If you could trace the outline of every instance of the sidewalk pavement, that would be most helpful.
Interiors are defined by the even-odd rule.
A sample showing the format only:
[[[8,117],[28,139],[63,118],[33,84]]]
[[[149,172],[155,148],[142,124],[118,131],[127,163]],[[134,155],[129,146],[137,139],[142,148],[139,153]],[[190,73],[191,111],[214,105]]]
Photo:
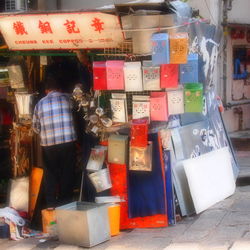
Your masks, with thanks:
[[[191,217],[187,217],[183,219],[174,226],[170,226],[166,228],[148,229],[137,229],[121,232],[120,236],[112,237],[111,240],[92,248],[94,250],[119,250],[123,249],[136,250],[145,250],[149,249],[156,250],[225,250],[250,250],[250,181],[241,183],[240,179],[250,177],[250,151],[239,151],[237,154],[241,168],[238,182],[240,186],[237,187],[234,195],[222,201],[200,214]],[[57,241],[49,240],[43,243],[36,239],[26,239],[17,242],[6,240],[0,240],[0,249],[14,249],[19,250],[23,249],[27,250],[46,249],[66,250],[83,249],[78,247],[61,244]]]

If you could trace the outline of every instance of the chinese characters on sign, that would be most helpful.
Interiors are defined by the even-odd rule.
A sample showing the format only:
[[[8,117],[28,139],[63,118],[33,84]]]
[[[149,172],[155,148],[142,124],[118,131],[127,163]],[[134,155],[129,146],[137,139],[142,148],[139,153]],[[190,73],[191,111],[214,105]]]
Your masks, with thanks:
[[[51,34],[53,33],[49,22],[42,22],[40,19],[39,22],[39,26],[38,26],[42,34],[47,33],[51,33]]]
[[[26,31],[23,23],[19,21],[17,21],[13,23],[13,28],[15,32],[17,35],[21,35],[28,34],[27,31]]]
[[[3,35],[9,48],[14,50],[33,49],[63,49],[86,48],[113,48],[118,47],[123,40],[123,36],[118,18],[113,15],[101,13],[69,13],[67,14],[48,14],[18,15],[4,16],[0,17],[0,28]]]
[[[76,27],[75,21],[72,21],[66,20],[66,23],[63,24],[66,26],[67,30],[67,32],[71,34],[72,33],[80,33],[80,30],[77,28]]]
[[[104,31],[103,24],[105,23],[101,22],[102,21],[98,18],[94,18],[92,21],[92,22],[91,26],[95,27],[95,31],[98,31],[100,34],[103,29]]]

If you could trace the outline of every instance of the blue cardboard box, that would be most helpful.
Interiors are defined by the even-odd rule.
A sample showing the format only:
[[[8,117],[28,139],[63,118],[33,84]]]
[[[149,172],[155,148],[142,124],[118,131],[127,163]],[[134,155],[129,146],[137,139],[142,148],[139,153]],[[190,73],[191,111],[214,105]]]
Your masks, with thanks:
[[[205,84],[204,67],[203,69],[204,64],[202,59],[200,55],[195,53],[188,55],[188,60],[187,64],[180,64],[180,68],[179,73],[180,83],[201,83]]]
[[[153,34],[151,39],[152,43],[152,63],[155,67],[155,65],[165,64],[169,64],[170,60],[169,53],[169,35],[166,33],[156,33],[154,34]]]

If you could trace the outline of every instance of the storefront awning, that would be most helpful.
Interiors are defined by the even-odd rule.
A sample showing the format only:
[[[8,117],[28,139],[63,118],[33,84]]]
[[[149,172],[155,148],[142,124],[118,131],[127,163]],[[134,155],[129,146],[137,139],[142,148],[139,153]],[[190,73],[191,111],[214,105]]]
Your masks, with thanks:
[[[0,16],[0,30],[10,50],[37,50],[60,49],[87,49],[115,48],[120,46],[124,39],[118,17],[114,15],[97,12],[82,12],[78,13],[64,13],[42,14],[10,15]]]

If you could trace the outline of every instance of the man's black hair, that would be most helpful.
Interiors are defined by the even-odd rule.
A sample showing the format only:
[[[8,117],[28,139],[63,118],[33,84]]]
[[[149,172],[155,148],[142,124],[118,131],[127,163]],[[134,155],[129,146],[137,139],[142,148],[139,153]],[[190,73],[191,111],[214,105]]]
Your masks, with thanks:
[[[59,81],[59,79],[55,77],[51,76],[48,76],[45,82],[45,89],[48,90],[60,90],[61,88]]]

